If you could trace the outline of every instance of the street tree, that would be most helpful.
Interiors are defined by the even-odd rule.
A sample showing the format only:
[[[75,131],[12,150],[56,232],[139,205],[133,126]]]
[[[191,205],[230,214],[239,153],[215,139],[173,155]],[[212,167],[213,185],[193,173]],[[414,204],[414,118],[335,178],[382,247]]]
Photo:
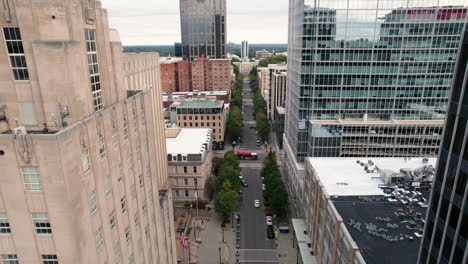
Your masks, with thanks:
[[[233,140],[238,138],[242,136],[243,120],[242,114],[240,109],[236,106],[233,106],[230,113],[227,126],[229,135],[230,135]]]
[[[233,212],[238,210],[238,205],[239,195],[232,189],[231,184],[229,181],[225,181],[222,186],[222,188],[217,195],[215,204],[216,208],[216,209],[223,217],[227,217],[228,216]]]

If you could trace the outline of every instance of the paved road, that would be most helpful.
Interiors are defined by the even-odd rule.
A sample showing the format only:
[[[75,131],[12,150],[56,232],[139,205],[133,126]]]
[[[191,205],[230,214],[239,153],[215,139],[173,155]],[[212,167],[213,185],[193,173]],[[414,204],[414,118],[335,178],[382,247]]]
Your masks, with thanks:
[[[278,263],[276,251],[276,241],[272,239],[268,239],[266,233],[266,226],[263,202],[260,173],[261,169],[261,164],[265,155],[259,155],[259,160],[254,161],[250,160],[242,160],[241,165],[244,178],[248,182],[248,187],[244,188],[244,192],[241,199],[240,208],[241,219],[240,246],[238,259],[240,263]],[[249,128],[249,126],[245,126],[243,132],[245,140],[240,146],[241,150],[246,150],[257,151],[265,146],[256,147],[256,136],[254,130]],[[253,121],[253,105],[249,104],[252,100],[252,96],[249,81],[244,81],[244,121]],[[254,208],[254,200],[260,200],[260,208]]]

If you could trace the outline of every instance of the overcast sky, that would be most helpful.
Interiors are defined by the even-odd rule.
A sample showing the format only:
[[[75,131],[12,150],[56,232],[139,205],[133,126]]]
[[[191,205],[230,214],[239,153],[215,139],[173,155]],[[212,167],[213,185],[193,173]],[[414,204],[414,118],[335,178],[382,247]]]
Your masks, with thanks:
[[[110,26],[117,29],[120,33],[122,41],[124,45],[171,45],[175,42],[180,42],[180,27],[179,4],[179,0],[101,0],[104,8],[108,9]],[[287,43],[288,0],[227,0],[227,40],[238,43],[245,39],[251,43]]]

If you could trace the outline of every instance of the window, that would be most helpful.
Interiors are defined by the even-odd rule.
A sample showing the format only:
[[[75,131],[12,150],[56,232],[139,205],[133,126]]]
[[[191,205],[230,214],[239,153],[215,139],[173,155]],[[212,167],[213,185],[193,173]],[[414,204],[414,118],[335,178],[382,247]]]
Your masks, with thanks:
[[[102,110],[103,106],[103,102],[101,88],[100,77],[97,56],[97,52],[95,35],[95,31],[86,29],[85,32],[85,36],[87,56],[89,69],[90,81],[94,110],[97,111]]]
[[[179,190],[175,190],[175,193],[176,197],[179,197]]]
[[[120,260],[120,246],[118,242],[117,242],[114,247],[114,256],[116,260],[116,262],[119,262]]]
[[[33,222],[35,226],[35,230],[37,234],[50,234],[53,232],[52,231],[49,218],[48,213],[32,213]]]
[[[122,213],[125,213],[127,209],[126,204],[126,198],[125,196],[121,198],[121,205]]]
[[[188,167],[184,166],[184,173],[187,173],[187,168]]]
[[[89,194],[88,199],[89,209],[91,214],[93,214],[95,213],[97,209],[96,200],[95,191],[93,191]]]
[[[188,197],[189,195],[189,194],[188,190],[185,190],[185,197]]]
[[[143,251],[143,246],[142,241],[140,238],[137,243],[138,248],[140,255]]]
[[[29,75],[27,67],[26,59],[24,54],[24,50],[21,36],[19,27],[4,27],[3,30],[10,62],[10,65],[12,69],[14,80],[21,80],[19,81],[29,80]]]
[[[126,227],[125,231],[125,235],[127,243],[130,241],[130,232],[129,227]]]
[[[129,259],[128,263],[130,264],[134,264],[134,257],[133,253],[129,256]]]
[[[115,129],[112,129],[112,143],[115,149],[116,148],[118,147],[118,140],[117,133],[117,129],[113,128]]]
[[[104,179],[104,189],[106,197],[109,197],[111,193],[111,189],[110,180],[109,176],[106,176]]]
[[[111,229],[114,229],[116,225],[115,212],[116,211],[112,211],[109,215],[109,222]]]
[[[134,215],[134,222],[136,227],[138,227],[140,223],[139,219],[139,215],[137,211]]]
[[[124,134],[124,139],[127,140],[128,140],[129,136],[128,131],[128,124],[124,116],[123,130]]]
[[[102,247],[103,243],[103,239],[102,235],[101,228],[100,228],[96,231],[95,236],[96,249],[100,249]]]
[[[145,202],[142,206],[142,210],[144,216],[145,215],[147,214],[147,206]]]
[[[122,183],[123,179],[123,175],[121,166],[119,164],[119,166],[116,172],[117,176],[118,183]]]
[[[18,258],[16,254],[3,254],[1,255],[2,264],[19,264]]]
[[[137,160],[141,160],[141,148],[139,147],[138,146],[136,152]]]
[[[151,239],[150,238],[150,234],[149,225],[146,225],[145,230],[145,235],[147,240]]]
[[[193,172],[196,173],[197,173],[197,167],[195,165],[193,168]]]
[[[196,187],[198,184],[198,179],[194,179],[194,183]]]
[[[99,156],[101,160],[105,158],[106,156],[105,148],[104,143],[104,141],[102,137],[99,137],[98,142],[98,150]]]
[[[59,264],[57,255],[41,255],[42,259],[42,264]]]
[[[127,161],[127,168],[129,173],[132,172],[133,172],[133,163],[132,158],[130,154],[128,154]]]
[[[135,113],[134,113],[132,121],[134,130],[136,132],[138,132],[138,130],[137,117]]]
[[[140,174],[139,177],[139,182],[140,188],[143,188],[144,184],[144,181],[143,174]]]
[[[29,190],[42,190],[42,186],[40,173],[38,167],[22,167],[22,172],[25,184],[26,189]]]
[[[131,194],[132,199],[135,199],[136,197],[136,195],[135,184],[132,184],[130,188]]]
[[[90,167],[89,152],[86,150],[84,150],[81,155],[81,161],[82,165],[83,173],[86,174],[89,172],[90,172]]]
[[[184,184],[187,185],[188,185],[188,179],[184,179]]]
[[[0,212],[0,234],[6,234],[11,233],[11,230],[7,214],[6,212]]]

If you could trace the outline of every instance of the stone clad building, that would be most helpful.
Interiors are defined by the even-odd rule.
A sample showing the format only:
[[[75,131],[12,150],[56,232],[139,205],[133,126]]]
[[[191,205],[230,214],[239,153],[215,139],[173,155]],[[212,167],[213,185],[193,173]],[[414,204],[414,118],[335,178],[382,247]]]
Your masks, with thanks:
[[[0,46],[0,146],[0,221],[1,225],[0,248],[0,260],[6,263],[176,263],[176,258],[172,200],[167,174],[160,81],[159,57],[157,53],[123,55],[118,33],[109,29],[106,10],[101,8],[101,2],[96,0],[40,1],[7,1],[0,3],[2,40],[6,44]]]

